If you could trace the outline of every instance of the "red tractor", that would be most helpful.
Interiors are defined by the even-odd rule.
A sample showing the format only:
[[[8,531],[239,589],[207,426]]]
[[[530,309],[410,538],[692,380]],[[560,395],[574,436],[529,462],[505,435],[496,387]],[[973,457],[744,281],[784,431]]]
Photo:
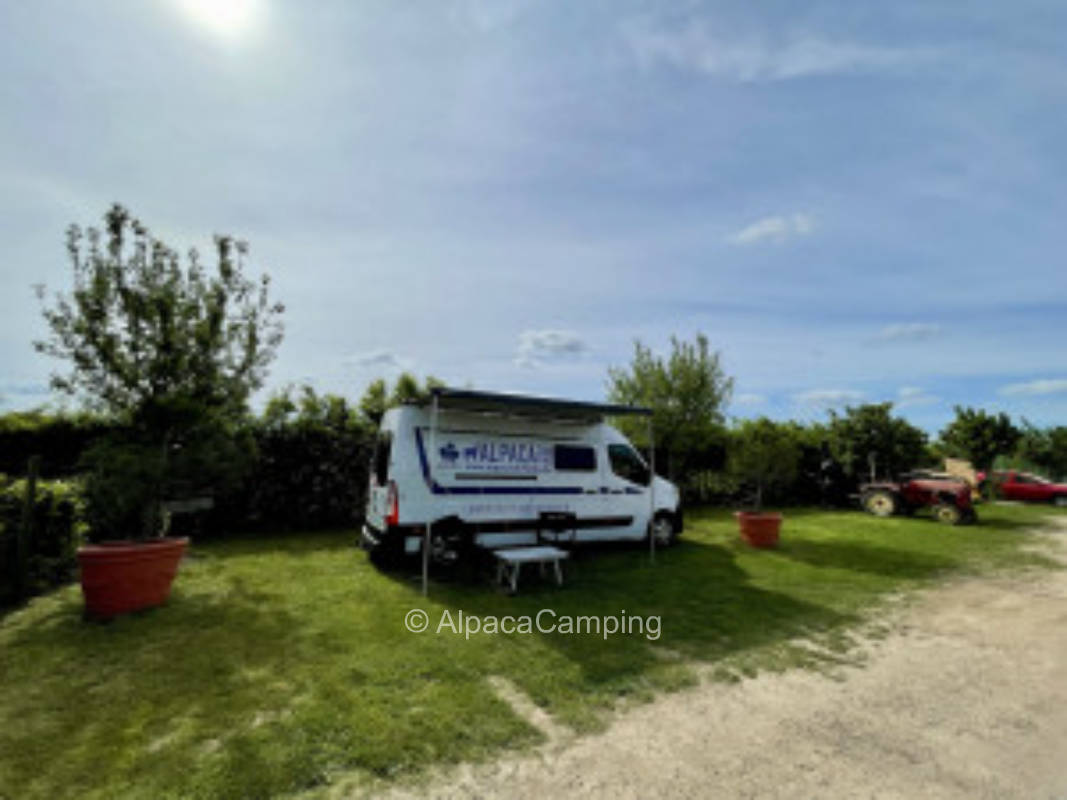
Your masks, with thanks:
[[[902,475],[899,481],[884,481],[865,484],[860,487],[860,501],[863,508],[876,516],[887,517],[896,514],[909,515],[918,509],[931,508],[935,520],[952,525],[977,522],[977,515],[972,504],[971,489],[965,482],[951,477],[927,472],[915,472]]]

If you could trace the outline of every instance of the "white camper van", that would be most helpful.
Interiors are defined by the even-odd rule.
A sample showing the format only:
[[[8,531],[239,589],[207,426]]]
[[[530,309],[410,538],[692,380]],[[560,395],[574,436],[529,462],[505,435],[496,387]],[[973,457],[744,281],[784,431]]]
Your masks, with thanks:
[[[362,543],[376,556],[389,558],[420,553],[428,537],[430,559],[446,563],[456,562],[472,547],[495,549],[556,541],[560,543],[654,539],[654,546],[670,545],[683,529],[678,487],[651,473],[648,465],[620,432],[604,421],[607,416],[650,413],[645,409],[454,389],[436,388],[425,405],[406,405],[388,410],[383,417],[372,461]]]

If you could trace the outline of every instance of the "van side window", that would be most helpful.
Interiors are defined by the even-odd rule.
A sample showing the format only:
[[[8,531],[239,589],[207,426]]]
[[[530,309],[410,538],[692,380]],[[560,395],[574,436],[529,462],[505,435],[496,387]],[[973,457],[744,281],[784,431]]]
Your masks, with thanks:
[[[381,486],[387,485],[388,477],[388,467],[391,453],[392,437],[391,433],[387,432],[383,432],[378,435],[375,444],[373,467],[373,472],[376,485]]]
[[[649,485],[650,477],[648,468],[633,449],[627,445],[619,444],[608,444],[608,454],[611,465],[612,472],[616,475],[638,485]]]
[[[596,457],[594,448],[589,446],[577,446],[556,444],[554,450],[554,468],[559,471],[596,471]]]

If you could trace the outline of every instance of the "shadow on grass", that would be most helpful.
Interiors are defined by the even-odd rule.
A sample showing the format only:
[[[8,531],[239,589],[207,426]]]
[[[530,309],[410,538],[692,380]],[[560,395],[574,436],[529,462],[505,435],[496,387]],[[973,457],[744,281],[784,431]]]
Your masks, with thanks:
[[[908,580],[924,579],[961,566],[961,561],[940,555],[900,550],[882,546],[842,541],[815,541],[799,539],[795,540],[783,540],[776,552],[788,558],[819,568],[837,569]]]
[[[263,533],[255,532],[245,532],[219,537],[212,537],[192,540],[186,556],[191,562],[206,556],[221,559],[254,555],[282,554],[295,557],[316,555],[325,552],[358,549],[359,533],[354,529],[331,529],[304,533],[280,532]]]
[[[660,617],[660,635],[655,639],[635,627],[629,635],[575,634],[540,632],[533,634],[577,668],[567,672],[576,679],[571,687],[550,687],[551,678],[527,673],[522,664],[512,664],[509,676],[540,701],[547,701],[552,691],[581,691],[603,689],[625,694],[648,673],[664,667],[665,658],[685,657],[701,661],[714,661],[749,650],[834,630],[854,621],[856,617],[751,584],[730,549],[718,545],[684,541],[658,555],[655,564],[650,563],[647,546],[619,545],[581,548],[568,566],[566,586],[558,588],[550,581],[537,580],[535,567],[522,581],[519,595],[511,597],[493,588],[484,574],[479,582],[430,582],[430,602],[477,617],[535,616],[543,609],[551,609],[547,627],[565,617]],[[419,606],[418,584],[404,571],[390,574],[412,590],[412,605]]]

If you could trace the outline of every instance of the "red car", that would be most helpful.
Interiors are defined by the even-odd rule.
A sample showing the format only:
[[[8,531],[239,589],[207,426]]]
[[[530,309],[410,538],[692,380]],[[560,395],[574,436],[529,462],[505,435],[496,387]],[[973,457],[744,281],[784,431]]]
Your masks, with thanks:
[[[1059,506],[1067,506],[1067,484],[1052,482],[1046,479],[1029,473],[1011,470],[1000,472],[994,472],[992,478],[1000,497],[1004,499],[1031,502],[1046,502],[1053,503]]]

